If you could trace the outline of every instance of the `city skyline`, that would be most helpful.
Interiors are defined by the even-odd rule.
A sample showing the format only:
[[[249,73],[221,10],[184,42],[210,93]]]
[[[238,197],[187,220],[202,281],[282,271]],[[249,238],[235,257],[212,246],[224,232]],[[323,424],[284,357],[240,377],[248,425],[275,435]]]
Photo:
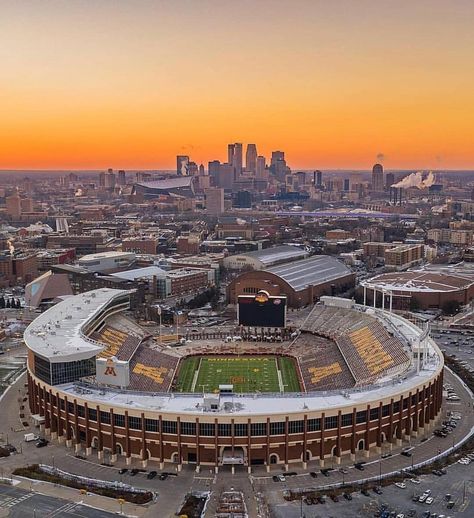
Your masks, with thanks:
[[[379,160],[388,169],[471,169],[474,162],[473,139],[469,124],[474,112],[472,90],[474,75],[467,65],[474,49],[474,37],[470,28],[474,5],[463,0],[453,4],[444,0],[386,3],[340,1],[335,5],[317,1],[281,2],[164,2],[132,1],[121,4],[104,0],[67,4],[33,1],[26,3],[2,2],[3,22],[0,34],[3,79],[0,169],[100,169],[109,166],[127,169],[174,169],[176,155],[192,155],[197,163],[225,158],[222,151],[229,142],[256,142],[259,154],[270,158],[272,150],[284,149],[291,169],[369,169]]]

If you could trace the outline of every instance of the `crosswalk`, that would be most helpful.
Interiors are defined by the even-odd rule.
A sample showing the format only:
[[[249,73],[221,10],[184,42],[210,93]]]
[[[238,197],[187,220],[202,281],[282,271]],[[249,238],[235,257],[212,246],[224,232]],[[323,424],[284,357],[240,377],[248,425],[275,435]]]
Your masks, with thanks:
[[[8,509],[17,505],[27,499],[31,498],[34,494],[35,493],[27,493],[19,497],[15,497],[6,495],[0,495],[0,509]]]

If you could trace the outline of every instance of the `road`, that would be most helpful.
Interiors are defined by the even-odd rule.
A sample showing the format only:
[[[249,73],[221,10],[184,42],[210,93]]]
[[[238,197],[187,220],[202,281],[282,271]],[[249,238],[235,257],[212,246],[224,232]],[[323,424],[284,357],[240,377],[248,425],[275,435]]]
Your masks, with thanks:
[[[110,518],[117,515],[114,513],[108,512],[90,507],[80,502],[74,502],[29,491],[15,487],[8,486],[0,484],[0,512],[7,512],[3,515],[13,518],[60,518],[73,517],[96,518]]]

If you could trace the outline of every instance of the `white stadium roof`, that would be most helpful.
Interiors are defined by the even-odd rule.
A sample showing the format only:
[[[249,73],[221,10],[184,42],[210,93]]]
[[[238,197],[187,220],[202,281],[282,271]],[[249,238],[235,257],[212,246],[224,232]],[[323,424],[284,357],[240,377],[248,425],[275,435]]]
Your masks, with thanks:
[[[71,297],[57,304],[36,318],[26,329],[24,335],[25,342],[30,350],[54,363],[74,361],[90,358],[99,353],[105,346],[86,337],[82,332],[83,326],[99,314],[115,297],[129,293],[124,290],[103,288]]]

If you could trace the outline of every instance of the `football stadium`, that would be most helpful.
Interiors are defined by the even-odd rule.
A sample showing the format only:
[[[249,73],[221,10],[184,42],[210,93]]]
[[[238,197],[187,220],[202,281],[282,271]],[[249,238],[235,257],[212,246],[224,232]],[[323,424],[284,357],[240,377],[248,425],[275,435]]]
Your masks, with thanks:
[[[347,299],[324,297],[313,308],[299,329],[285,332],[285,328],[237,326],[232,337],[220,333],[191,335],[174,344],[167,344],[136,322],[129,311],[131,291],[102,288],[65,299],[38,316],[25,331],[24,337],[28,350],[28,389],[31,411],[36,422],[47,435],[84,456],[95,455],[112,463],[123,455],[127,463],[138,462],[144,466],[151,460],[163,466],[171,462],[180,470],[185,463],[219,470],[221,466],[243,466],[250,472],[253,466],[290,465],[337,463],[345,456],[380,454],[382,447],[400,445],[412,437],[427,434],[436,422],[442,403],[443,357],[427,331],[391,311],[358,305]],[[283,302],[268,301],[283,318]]]

